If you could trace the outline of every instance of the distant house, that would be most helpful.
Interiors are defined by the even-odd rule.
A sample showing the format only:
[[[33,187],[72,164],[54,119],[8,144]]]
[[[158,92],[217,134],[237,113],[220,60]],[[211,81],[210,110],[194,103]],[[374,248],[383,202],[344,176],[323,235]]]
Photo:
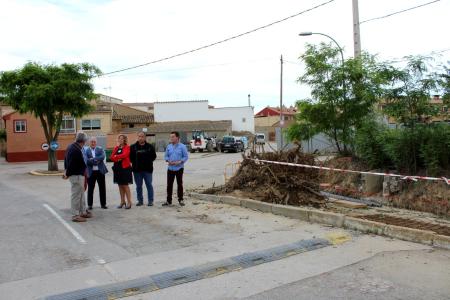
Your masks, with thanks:
[[[436,116],[430,117],[425,117],[421,118],[420,122],[427,123],[436,123],[443,122],[450,123],[450,110],[448,106],[444,102],[442,98],[438,95],[434,95],[429,101],[430,107],[434,107],[438,112]],[[398,125],[398,123],[396,119],[392,117],[386,115],[384,111],[387,104],[387,100],[382,100],[377,103],[377,110],[385,116],[384,120],[390,127],[394,127]]]
[[[73,141],[77,131],[84,131],[90,136],[96,136],[100,145],[106,148],[112,148],[115,144],[117,134],[122,132],[123,128],[140,128],[148,126],[154,122],[153,115],[145,112],[122,105],[120,99],[114,98],[116,101],[106,102],[99,100],[92,101],[96,108],[81,118],[75,118],[69,115],[64,116],[58,141],[59,147],[57,154],[58,159],[63,159],[66,147]],[[6,158],[8,162],[31,161],[42,161],[47,160],[47,152],[42,150],[41,147],[46,141],[41,122],[31,114],[23,114],[13,111],[3,116],[3,119],[6,126],[7,140]]]
[[[153,114],[154,112],[154,103],[149,102],[137,103],[135,102],[133,103],[126,102],[121,104],[139,110],[149,113]]]
[[[182,143],[188,144],[192,137],[192,132],[196,130],[202,130],[210,136],[220,139],[224,136],[232,134],[232,122],[229,120],[221,120],[219,121],[192,121],[168,122],[154,123],[147,127],[143,128],[135,128],[123,129],[121,133],[125,133],[135,135],[137,131],[143,131],[147,132],[147,140],[150,142],[155,144],[157,151],[164,151],[169,141],[169,136],[171,132],[176,131],[180,133],[180,138]]]
[[[297,111],[295,107],[283,108],[281,112],[279,107],[270,107],[268,106],[263,109],[254,116],[255,124],[255,131],[258,133],[264,133],[269,141],[275,141],[275,129],[280,126],[280,115],[282,115],[283,123],[283,127],[287,127],[291,124],[295,122],[295,115]]]
[[[249,106],[231,107],[218,107],[210,106],[207,100],[193,100],[189,101],[157,102],[154,103],[154,115],[156,123],[167,122],[186,122],[209,121],[215,121],[230,120],[232,125],[232,131],[237,132],[255,133],[255,128],[253,112],[253,107]],[[196,129],[203,130],[202,128],[198,128]]]

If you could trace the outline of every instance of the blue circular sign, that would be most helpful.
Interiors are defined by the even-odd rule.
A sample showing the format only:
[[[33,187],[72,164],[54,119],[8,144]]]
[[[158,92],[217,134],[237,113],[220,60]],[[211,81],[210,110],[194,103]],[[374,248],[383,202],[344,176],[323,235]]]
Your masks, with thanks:
[[[55,141],[52,141],[50,144],[50,146],[51,150],[55,151],[59,148],[59,144]]]

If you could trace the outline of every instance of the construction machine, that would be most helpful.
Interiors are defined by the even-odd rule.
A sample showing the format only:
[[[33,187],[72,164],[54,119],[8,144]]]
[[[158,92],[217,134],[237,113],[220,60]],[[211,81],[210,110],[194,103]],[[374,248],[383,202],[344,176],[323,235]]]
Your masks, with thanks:
[[[212,152],[216,150],[217,150],[217,145],[215,137],[209,137],[208,134],[201,130],[194,130],[192,133],[192,139],[190,142],[190,152],[193,153],[197,151],[201,152],[205,151]]]

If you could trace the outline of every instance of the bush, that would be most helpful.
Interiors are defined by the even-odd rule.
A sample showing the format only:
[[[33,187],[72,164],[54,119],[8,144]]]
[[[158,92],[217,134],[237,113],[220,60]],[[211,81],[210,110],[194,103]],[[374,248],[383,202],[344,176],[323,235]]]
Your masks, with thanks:
[[[445,123],[431,124],[421,124],[413,128],[404,127],[391,129],[374,121],[367,121],[356,131],[355,140],[355,144],[356,154],[368,164],[371,168],[389,168],[393,167],[399,171],[415,174],[420,170],[426,170],[427,174],[432,175],[442,174],[448,172],[450,168],[450,125]]]
[[[363,122],[362,126],[356,131],[354,144],[357,155],[364,160],[367,165],[372,168],[378,168],[392,164],[383,149],[384,141],[387,127],[377,122],[373,119],[370,119]]]

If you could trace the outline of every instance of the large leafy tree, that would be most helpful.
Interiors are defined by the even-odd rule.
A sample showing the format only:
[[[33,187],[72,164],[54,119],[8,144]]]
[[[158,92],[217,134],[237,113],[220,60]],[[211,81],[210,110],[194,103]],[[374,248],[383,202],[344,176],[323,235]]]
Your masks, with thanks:
[[[298,113],[296,117],[297,123],[288,130],[288,138],[299,140],[307,139],[316,133],[321,132],[327,135],[334,143],[340,153],[350,153],[352,149],[354,129],[362,124],[362,120],[372,111],[374,104],[381,94],[383,84],[386,80],[385,72],[387,67],[376,62],[375,57],[364,53],[357,59],[348,59],[342,62],[339,49],[328,44],[323,43],[318,46],[307,44],[305,53],[300,57],[306,65],[305,73],[299,77],[298,82],[311,86],[311,98],[297,101]]]
[[[418,161],[421,146],[418,142],[423,138],[424,130],[422,127],[431,125],[432,118],[440,113],[440,107],[430,103],[430,98],[433,93],[440,92],[445,87],[441,85],[440,76],[431,70],[435,69],[431,64],[432,58],[417,56],[405,57],[406,63],[404,67],[398,67],[390,66],[389,73],[390,85],[385,89],[383,97],[385,102],[385,107],[384,112],[395,119],[403,128],[403,139],[405,147],[411,155],[403,155],[407,158],[411,158],[404,164],[409,165],[410,172],[415,172],[420,164]],[[427,161],[427,154],[423,154]],[[434,130],[432,127],[428,130]],[[445,143],[448,141],[441,141]]]
[[[432,94],[437,92],[441,89],[440,84],[439,75],[430,71],[429,63],[431,58],[416,56],[405,57],[406,61],[406,65],[400,68],[392,66],[389,67],[389,79],[390,85],[385,89],[383,97],[386,104],[385,109],[385,113],[394,118],[401,124],[406,127],[414,130],[418,123],[425,123],[435,116],[439,113],[439,107],[430,104],[430,98]]]
[[[0,73],[0,100],[10,105],[21,113],[31,113],[40,120],[43,128],[46,140],[49,144],[53,141],[57,141],[60,131],[63,116],[67,114],[76,117],[80,117],[89,112],[92,108],[89,102],[95,97],[91,80],[95,76],[100,74],[100,70],[93,65],[85,63],[79,64],[45,65],[34,63],[27,63],[23,68],[11,71],[5,71]],[[54,171],[58,170],[57,160],[55,151],[48,149],[48,171]]]

